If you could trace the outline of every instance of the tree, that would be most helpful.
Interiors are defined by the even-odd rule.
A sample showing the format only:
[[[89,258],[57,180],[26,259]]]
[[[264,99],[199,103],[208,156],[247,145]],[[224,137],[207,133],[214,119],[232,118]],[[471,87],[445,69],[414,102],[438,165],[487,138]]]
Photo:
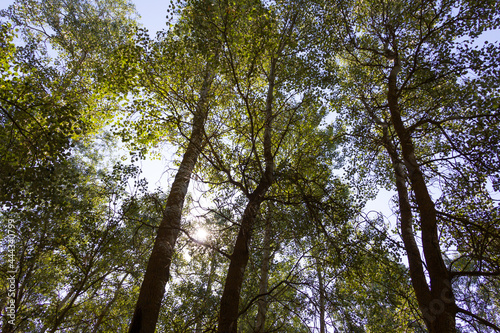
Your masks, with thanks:
[[[137,274],[130,269],[142,260],[142,256],[126,256],[138,222],[127,223],[127,217],[132,215],[128,206],[123,203],[131,199],[125,191],[128,179],[137,177],[138,169],[117,164],[111,171],[96,163],[100,160],[95,147],[89,148],[80,144],[73,152],[72,157],[62,164],[58,165],[51,177],[51,196],[36,200],[25,199],[22,210],[3,211],[1,216],[3,225],[9,221],[15,225],[15,254],[16,270],[9,269],[6,261],[2,260],[2,277],[9,277],[9,271],[15,271],[16,324],[10,325],[5,319],[3,332],[39,331],[44,332],[55,332],[68,327],[75,327],[87,331],[97,330],[108,321],[113,311],[126,315],[127,307],[117,311],[116,305],[128,297],[121,290],[124,284],[132,282],[131,276]],[[2,249],[5,250],[9,237],[7,233],[2,233]],[[114,319],[110,326],[115,328],[120,327],[119,320]],[[139,182],[138,187],[145,187],[144,182]],[[2,278],[3,287],[7,280]],[[3,301],[7,295],[2,292]]]
[[[362,4],[337,3],[341,15],[326,10],[325,24],[333,24],[330,29],[342,44],[337,59],[331,62],[332,67],[347,78],[338,95],[344,104],[338,107],[345,116],[346,128],[352,136],[354,145],[366,149],[369,137],[369,153],[377,157],[377,176],[394,184],[398,194],[400,230],[408,257],[413,288],[429,332],[456,332],[455,315],[463,313],[496,330],[496,325],[463,309],[453,293],[452,280],[455,276],[469,274],[465,272],[455,272],[452,266],[446,267],[447,258],[442,248],[454,244],[462,255],[466,254],[453,231],[457,223],[471,232],[466,238],[477,240],[476,226],[489,232],[487,238],[496,243],[497,232],[492,225],[476,215],[461,219],[463,211],[459,203],[452,204],[452,196],[461,193],[465,201],[493,220],[497,220],[490,191],[486,187],[488,176],[495,184],[498,165],[495,158],[498,145],[480,140],[481,135],[474,128],[485,121],[495,128],[499,118],[495,110],[497,96],[485,86],[487,81],[493,87],[499,86],[485,73],[498,67],[497,61],[489,56],[498,52],[498,46],[487,45],[482,51],[474,51],[456,41],[460,38],[475,38],[488,27],[496,27],[497,13],[489,1],[472,3],[457,1],[437,4],[424,2],[418,3],[376,1]],[[495,246],[488,246],[488,252],[472,253],[472,257],[480,256],[486,266],[471,274],[498,275]],[[417,243],[413,229],[413,220],[418,220],[423,244]],[[437,181],[443,196],[437,199],[430,193]],[[467,78],[468,70],[478,75],[476,79]],[[485,159],[492,162],[487,166],[480,161]],[[460,143],[465,134],[467,144]],[[384,147],[385,155],[381,154],[380,147]],[[429,286],[426,279],[427,273],[430,280]]]
[[[106,294],[100,294],[96,288],[108,288],[115,302],[126,277],[116,275],[124,258],[116,255],[109,261],[110,251],[121,250],[116,240],[125,235],[118,230],[116,212],[106,211],[106,199],[105,186],[96,184],[106,179],[105,172],[99,172],[76,157],[82,149],[83,141],[95,140],[94,133],[101,128],[116,109],[117,103],[108,92],[105,81],[111,53],[130,36],[134,22],[131,18],[133,9],[127,2],[55,1],[17,1],[1,14],[12,23],[2,25],[2,44],[6,52],[3,58],[0,89],[1,127],[0,134],[4,143],[1,148],[2,221],[14,221],[18,232],[18,260],[20,267],[15,276],[17,321],[14,326],[8,323],[2,328],[5,332],[16,330],[56,331],[66,324],[90,331],[92,318],[83,319],[77,313],[88,305],[93,313],[106,298]],[[22,39],[16,47],[12,42],[13,24]],[[118,191],[124,187],[127,179],[119,177],[119,184],[108,185]],[[40,313],[30,305],[37,302],[45,304],[45,313]],[[111,311],[109,306],[99,316],[100,326]],[[85,158],[97,161],[97,154],[87,154]],[[111,265],[107,267],[102,262],[107,260]],[[87,182],[96,182],[93,187]]]
[[[151,50],[145,50],[144,69],[142,76],[143,87],[159,104],[141,111],[144,115],[141,125],[152,118],[156,121],[152,127],[156,129],[164,127],[164,123],[157,121],[157,117],[165,116],[174,121],[181,137],[185,138],[183,144],[187,144],[165,205],[162,222],[159,227],[157,235],[148,264],[130,327],[129,332],[154,332],[156,326],[167,281],[170,277],[170,267],[181,226],[182,210],[193,170],[206,142],[205,127],[215,89],[212,87],[218,65],[218,45],[211,28],[205,21],[213,16],[221,18],[225,13],[222,7],[215,8],[210,1],[194,1],[183,4],[180,20],[172,32],[152,45]],[[143,134],[147,139],[141,141],[148,146],[157,139],[154,135],[165,136],[164,129],[160,132],[153,132],[139,125],[137,136],[140,144]],[[171,74],[162,83],[162,76],[164,72]],[[211,8],[220,10],[222,13],[214,13]],[[163,107],[168,113],[162,115]],[[148,106],[139,102],[139,107]],[[207,48],[204,44],[207,40],[209,44]],[[185,34],[194,31],[193,35]],[[183,58],[189,61],[178,61]],[[174,67],[177,71],[171,72]]]
[[[25,195],[42,194],[47,186],[46,180],[57,163],[69,156],[72,142],[94,133],[103,126],[116,109],[117,104],[110,95],[104,96],[109,91],[106,87],[105,80],[112,50],[130,37],[133,25],[132,8],[127,2],[81,1],[45,1],[19,0],[0,14],[11,22],[2,26],[2,40],[6,53],[2,58],[3,70],[1,74],[0,105],[2,127],[0,134],[3,141],[10,143],[1,146],[1,169],[2,203],[14,207],[22,202]],[[19,30],[22,41],[19,46],[13,46],[12,41],[14,27]],[[23,191],[26,183],[39,187],[30,191]],[[48,52],[52,48],[55,52]]]
[[[187,0],[170,4],[169,28],[153,39],[133,22],[133,9],[127,1],[77,0],[18,0],[1,15],[10,22],[0,24],[0,169],[1,224],[16,226],[18,271],[0,283],[0,303],[5,310],[14,289],[16,318],[14,325],[4,318],[3,331],[82,331],[177,332],[380,332],[447,332],[498,331],[499,295],[498,290],[500,234],[497,201],[500,180],[499,141],[499,44],[471,45],[484,30],[498,27],[499,13],[493,1],[333,1]],[[119,134],[133,162],[169,144],[178,150],[170,189],[153,193],[126,191],[130,185],[145,189],[136,167],[100,162],[110,149],[94,148],[98,133],[113,121],[113,134]],[[393,226],[381,214],[365,216],[363,206],[379,187],[396,191],[393,209],[398,220]],[[0,248],[5,254],[12,240],[11,230],[0,231]],[[211,232],[206,240],[195,239],[195,229],[202,226]],[[9,262],[2,259],[0,274],[7,278]],[[23,40],[14,45],[15,28]],[[401,253],[405,253],[408,265],[401,264]],[[117,143],[106,141],[113,150]]]
[[[236,95],[230,113],[224,117],[224,123],[217,123],[219,133],[225,134],[221,139],[208,142],[206,158],[215,171],[210,177],[211,183],[230,183],[243,193],[246,198],[245,208],[241,216],[240,227],[234,244],[221,301],[218,332],[236,332],[240,298],[245,271],[250,255],[249,248],[253,231],[261,205],[275,178],[275,158],[280,154],[281,146],[293,128],[297,127],[299,119],[305,119],[306,115],[310,115],[314,121],[318,110],[308,103],[312,100],[311,90],[306,88],[303,98],[297,97],[296,93],[287,89],[287,85],[294,85],[292,77],[297,77],[297,73],[291,68],[292,64],[300,64],[294,56],[294,43],[292,37],[297,34],[296,25],[299,14],[299,6],[267,8],[261,3],[256,2],[250,4],[238,4],[230,10],[247,17],[245,24],[237,26],[238,30],[226,30],[223,36],[224,48],[221,54],[221,59],[228,70],[227,76],[234,88]],[[244,42],[254,47],[245,50]],[[301,99],[295,103],[294,98]]]

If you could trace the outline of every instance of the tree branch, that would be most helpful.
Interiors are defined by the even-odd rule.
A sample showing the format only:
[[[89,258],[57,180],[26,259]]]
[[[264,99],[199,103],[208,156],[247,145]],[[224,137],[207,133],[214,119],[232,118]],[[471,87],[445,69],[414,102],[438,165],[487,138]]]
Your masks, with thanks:
[[[490,327],[499,332],[500,332],[500,327],[483,318],[478,316],[467,310],[457,307],[456,311],[459,313],[462,313],[469,316],[473,318],[480,323],[486,326]]]

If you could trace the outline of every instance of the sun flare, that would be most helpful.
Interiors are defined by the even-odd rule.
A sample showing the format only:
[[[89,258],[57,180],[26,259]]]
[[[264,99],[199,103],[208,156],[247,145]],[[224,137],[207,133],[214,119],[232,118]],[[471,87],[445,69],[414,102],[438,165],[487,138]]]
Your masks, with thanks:
[[[209,234],[207,230],[201,227],[199,228],[197,228],[193,238],[194,238],[199,241],[203,242],[206,241],[207,238]]]

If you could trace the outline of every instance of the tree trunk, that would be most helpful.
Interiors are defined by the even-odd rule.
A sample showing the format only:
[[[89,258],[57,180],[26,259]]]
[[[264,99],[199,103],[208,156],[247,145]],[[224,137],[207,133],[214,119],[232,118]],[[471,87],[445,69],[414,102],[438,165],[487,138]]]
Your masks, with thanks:
[[[254,332],[259,333],[263,333],[264,331],[267,312],[268,307],[267,294],[269,274],[269,265],[271,258],[271,245],[270,247],[272,233],[271,222],[271,215],[269,211],[266,218],[265,235],[264,233],[263,247],[262,262],[260,275],[259,288],[259,294],[262,295],[257,302],[258,308],[258,312],[256,317],[256,321],[255,328]]]
[[[320,329],[320,333],[325,333],[326,331],[325,316],[325,293],[323,277],[320,261],[316,258],[315,260],[316,262],[317,274],[318,278],[319,296],[319,315]]]
[[[237,333],[237,323],[241,288],[243,283],[244,274],[249,257],[249,245],[251,238],[251,231],[262,200],[262,195],[248,202],[242,218],[241,225],[234,248],[226,278],[224,289],[221,300],[218,330],[219,333]]]
[[[201,88],[200,95],[194,114],[191,134],[188,146],[184,154],[170,191],[162,219],[148,264],[128,333],[154,333],[165,290],[165,286],[170,276],[170,266],[177,238],[180,230],[181,216],[184,203],[192,172],[202,148],[205,121],[207,117],[207,111],[206,106],[209,92],[213,79],[213,72],[208,69]]]
[[[439,244],[437,225],[437,215],[434,204],[428,190],[421,170],[414,153],[414,145],[412,141],[411,134],[405,127],[401,117],[398,101],[397,76],[401,67],[396,53],[395,63],[389,75],[388,82],[388,104],[392,122],[401,145],[403,159],[415,197],[419,213],[422,233],[422,244],[425,261],[430,281],[430,297],[422,286],[421,276],[414,282],[412,277],[412,283],[419,285],[415,290],[429,333],[438,333],[456,332],[455,322],[456,306],[451,286],[450,275],[444,263]],[[410,249],[409,256],[416,254],[414,249]],[[412,247],[410,238],[407,244]],[[409,231],[406,223],[404,230]]]
[[[256,188],[248,197],[249,200],[242,217],[240,229],[235,244],[226,278],[224,289],[221,299],[218,327],[218,333],[236,333],[238,316],[240,295],[244,274],[249,257],[249,245],[250,245],[252,229],[265,194],[274,181],[274,158],[272,153],[271,130],[271,126],[273,117],[272,112],[272,108],[274,88],[276,59],[272,59],[269,77],[269,83],[266,101],[266,114],[264,136],[264,146],[265,170]]]
[[[396,148],[388,137],[388,125],[380,120],[375,118],[374,119],[383,129],[383,144],[390,157],[393,170],[396,182],[396,187],[398,195],[398,201],[400,213],[400,228],[405,249],[408,257],[409,269],[412,285],[416,292],[417,301],[422,312],[425,311],[426,306],[430,301],[431,297],[429,288],[426,281],[423,263],[419,249],[414,235],[413,224],[413,215],[411,209],[403,162],[402,164]],[[369,112],[373,115],[375,113]]]

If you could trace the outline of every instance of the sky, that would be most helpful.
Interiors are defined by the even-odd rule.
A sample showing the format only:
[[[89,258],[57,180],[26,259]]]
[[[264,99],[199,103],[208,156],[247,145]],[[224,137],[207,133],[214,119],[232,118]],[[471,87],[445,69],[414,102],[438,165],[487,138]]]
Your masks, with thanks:
[[[166,22],[167,8],[171,2],[168,0],[137,0],[134,1],[137,11],[141,17],[140,22],[150,31],[150,36],[154,36],[156,32],[166,28]]]

